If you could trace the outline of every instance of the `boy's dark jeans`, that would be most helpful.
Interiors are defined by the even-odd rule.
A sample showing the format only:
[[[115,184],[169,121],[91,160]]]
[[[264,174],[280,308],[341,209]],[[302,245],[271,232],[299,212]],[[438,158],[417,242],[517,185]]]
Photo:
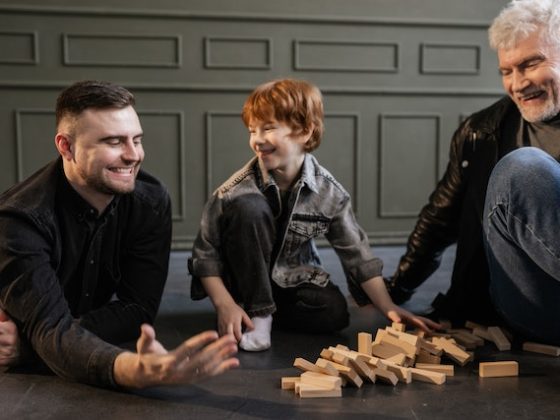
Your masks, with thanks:
[[[282,240],[276,233],[276,223],[270,207],[264,196],[256,194],[250,194],[236,198],[224,211],[222,231],[223,254],[226,262],[224,281],[233,298],[242,306],[250,317],[274,314],[274,325],[281,328],[301,331],[322,333],[336,331],[346,327],[350,323],[346,300],[337,286],[329,282],[325,288],[308,283],[292,288],[281,288],[270,279],[271,258],[276,240]]]

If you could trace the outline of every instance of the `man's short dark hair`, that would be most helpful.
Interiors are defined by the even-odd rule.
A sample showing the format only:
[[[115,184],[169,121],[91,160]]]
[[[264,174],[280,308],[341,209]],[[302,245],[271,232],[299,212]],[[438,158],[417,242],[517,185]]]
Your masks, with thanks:
[[[77,116],[85,110],[89,108],[95,108],[99,109],[108,108],[123,108],[135,105],[135,100],[133,94],[123,87],[109,82],[101,81],[86,80],[77,82],[72,85],[61,92],[57,99],[56,106],[56,126],[66,115]]]

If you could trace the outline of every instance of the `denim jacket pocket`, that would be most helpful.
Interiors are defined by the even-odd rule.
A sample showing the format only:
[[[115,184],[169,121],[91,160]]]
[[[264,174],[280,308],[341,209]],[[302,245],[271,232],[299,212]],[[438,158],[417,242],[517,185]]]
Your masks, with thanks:
[[[283,252],[289,266],[312,263],[318,264],[319,260],[313,245],[312,240],[324,234],[329,231],[330,220],[322,216],[310,215],[294,214],[289,224],[285,241]]]
[[[315,238],[327,232],[329,228],[330,219],[320,215],[297,214],[293,214],[289,226],[290,231],[303,236],[306,238]]]

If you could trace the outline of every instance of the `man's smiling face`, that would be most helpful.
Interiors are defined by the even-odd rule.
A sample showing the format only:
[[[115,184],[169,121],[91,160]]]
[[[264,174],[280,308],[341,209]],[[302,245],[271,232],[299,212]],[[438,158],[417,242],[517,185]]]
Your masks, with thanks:
[[[144,157],[144,151],[142,145],[142,129],[137,115],[132,105],[124,108],[88,109],[75,118],[74,122],[70,124],[70,138],[72,158],[66,162],[67,166],[66,174],[70,182],[83,197],[93,205],[102,202],[109,202],[115,194],[129,193],[134,190],[136,176]]]
[[[524,119],[530,122],[540,122],[549,120],[560,113],[560,46],[553,46],[544,41],[539,32],[535,32],[519,42],[513,47],[508,49],[498,49],[499,66],[504,88],[509,96],[514,100]]]

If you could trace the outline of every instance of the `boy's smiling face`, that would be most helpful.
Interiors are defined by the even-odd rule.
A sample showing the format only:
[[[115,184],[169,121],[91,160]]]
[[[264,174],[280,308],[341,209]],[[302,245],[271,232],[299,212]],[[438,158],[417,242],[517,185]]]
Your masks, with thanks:
[[[264,121],[252,119],[248,127],[250,135],[249,141],[251,149],[254,151],[260,162],[262,167],[269,171],[271,171],[276,181],[281,187],[286,184],[289,186],[298,174],[305,156],[304,145],[309,140],[311,131],[303,134],[293,134],[292,128],[285,123],[274,120]]]

